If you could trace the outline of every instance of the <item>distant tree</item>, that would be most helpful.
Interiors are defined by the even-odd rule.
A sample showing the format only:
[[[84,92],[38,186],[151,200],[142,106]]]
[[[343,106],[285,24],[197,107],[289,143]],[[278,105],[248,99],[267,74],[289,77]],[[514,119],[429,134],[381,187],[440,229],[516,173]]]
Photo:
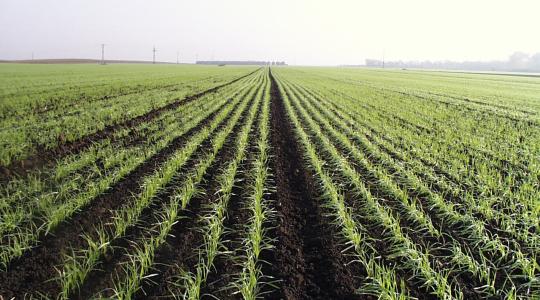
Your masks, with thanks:
[[[428,61],[386,61],[384,66],[391,68],[413,68],[436,69],[451,69],[468,70],[491,71],[521,71],[540,72],[540,53],[538,53],[531,55],[521,52],[515,52],[506,61],[467,61],[463,62],[447,61]],[[369,67],[382,67],[382,61],[374,59],[365,59],[365,65]]]

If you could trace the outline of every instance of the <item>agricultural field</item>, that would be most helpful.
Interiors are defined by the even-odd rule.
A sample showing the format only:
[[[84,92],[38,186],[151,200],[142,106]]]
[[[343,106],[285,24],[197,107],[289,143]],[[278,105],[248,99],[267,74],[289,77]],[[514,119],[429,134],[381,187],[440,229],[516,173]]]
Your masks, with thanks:
[[[0,64],[0,299],[480,299],[540,299],[540,77],[353,68],[192,66],[186,65],[34,65]]]

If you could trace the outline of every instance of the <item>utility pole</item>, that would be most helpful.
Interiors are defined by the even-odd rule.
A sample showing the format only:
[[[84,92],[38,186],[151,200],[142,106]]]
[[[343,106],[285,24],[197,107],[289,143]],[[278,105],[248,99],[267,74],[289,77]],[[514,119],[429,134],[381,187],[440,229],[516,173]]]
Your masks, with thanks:
[[[154,45],[153,50],[153,64],[155,64],[155,57],[156,49]]]
[[[385,66],[385,51],[383,51],[382,62],[382,67],[384,70]]]
[[[196,55],[195,64],[197,64],[198,58],[198,52]]]
[[[105,61],[104,54],[105,44],[101,44],[102,52],[101,65],[105,65]]]
[[[34,59],[34,52],[32,52],[32,62]]]
[[[176,64],[179,64],[179,51],[177,51],[177,57]]]

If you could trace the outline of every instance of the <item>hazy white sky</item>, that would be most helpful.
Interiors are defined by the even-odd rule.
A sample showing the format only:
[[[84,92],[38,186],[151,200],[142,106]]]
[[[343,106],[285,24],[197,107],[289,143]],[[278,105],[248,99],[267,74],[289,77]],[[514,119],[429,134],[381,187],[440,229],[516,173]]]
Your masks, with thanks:
[[[180,50],[181,61],[192,62],[198,54],[199,60],[220,59],[284,60],[292,64],[362,64],[365,58],[381,58],[384,52],[387,60],[424,60],[480,60],[505,59],[514,51],[540,52],[540,1],[536,0],[410,0],[406,1],[390,0],[367,1],[341,0],[326,1],[304,0],[272,0],[266,1],[250,0],[190,0],[0,0],[0,59],[29,59],[33,51],[36,58],[100,58],[100,43],[106,43],[106,58],[151,60],[153,44],[158,49],[157,59],[163,61],[176,61],[176,50]]]

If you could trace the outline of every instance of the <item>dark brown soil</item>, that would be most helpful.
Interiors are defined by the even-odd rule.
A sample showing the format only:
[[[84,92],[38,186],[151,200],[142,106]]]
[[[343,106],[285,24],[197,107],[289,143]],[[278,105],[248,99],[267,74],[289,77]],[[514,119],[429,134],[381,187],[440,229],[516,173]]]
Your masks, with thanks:
[[[271,138],[273,149],[273,171],[277,188],[276,193],[277,201],[276,205],[278,224],[275,233],[277,238],[274,259],[271,263],[273,272],[276,278],[280,279],[280,289],[277,293],[268,295],[268,298],[301,299],[356,299],[361,297],[354,294],[355,290],[359,285],[350,268],[346,267],[347,260],[341,252],[342,248],[337,242],[338,234],[332,226],[320,204],[320,200],[317,191],[311,172],[305,168],[303,164],[304,158],[295,139],[295,134],[286,113],[284,105],[275,78],[271,75],[272,86],[271,91],[272,100],[271,107]]]
[[[131,201],[132,195],[140,191],[141,182],[144,177],[151,174],[175,152],[178,148],[182,147],[187,137],[191,136],[212,120],[211,116],[185,134],[173,140],[168,146],[140,165],[132,172],[107,192],[95,199],[67,222],[61,225],[52,233],[42,238],[38,246],[28,251],[22,256],[12,262],[6,271],[0,272],[0,294],[8,298],[15,297],[22,297],[26,294],[34,294],[41,293],[47,295],[55,295],[59,293],[58,281],[52,280],[59,275],[56,267],[63,263],[63,256],[70,247],[77,249],[85,247],[86,243],[80,234],[96,232],[92,227],[113,217],[111,210],[117,209]]]
[[[74,141],[64,141],[60,138],[58,147],[51,149],[38,149],[35,154],[25,159],[11,163],[9,166],[0,166],[0,182],[6,182],[15,176],[23,176],[36,169],[42,168],[68,155],[78,153],[89,147],[94,143],[100,140],[110,137],[116,132],[124,128],[130,128],[142,123],[151,121],[161,115],[163,112],[172,110],[178,107],[210,93],[213,93],[224,87],[232,84],[251,75],[260,69],[254,71],[221,85],[219,85],[191,96],[176,100],[160,108],[148,112],[140,116],[118,123],[109,125],[102,129],[82,137]]]

